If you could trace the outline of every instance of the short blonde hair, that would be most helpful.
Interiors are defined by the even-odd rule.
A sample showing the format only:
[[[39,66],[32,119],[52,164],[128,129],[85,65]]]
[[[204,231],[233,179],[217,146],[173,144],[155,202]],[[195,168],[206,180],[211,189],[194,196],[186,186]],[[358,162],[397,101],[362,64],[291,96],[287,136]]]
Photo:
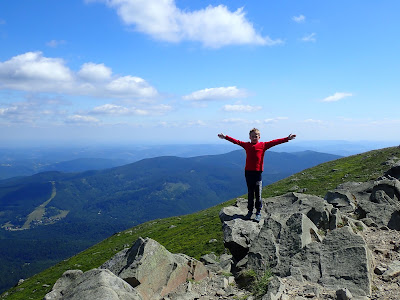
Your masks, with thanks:
[[[250,136],[252,132],[253,132],[259,136],[260,136],[260,132],[259,129],[255,128],[254,128],[250,130],[249,134]]]

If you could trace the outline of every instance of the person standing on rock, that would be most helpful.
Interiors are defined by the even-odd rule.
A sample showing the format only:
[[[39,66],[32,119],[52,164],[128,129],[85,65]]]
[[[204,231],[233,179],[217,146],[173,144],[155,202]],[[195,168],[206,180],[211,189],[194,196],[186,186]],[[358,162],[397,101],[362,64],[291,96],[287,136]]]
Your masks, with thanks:
[[[266,142],[260,142],[260,131],[254,127],[249,133],[250,142],[245,142],[237,140],[229,136],[222,134],[223,133],[217,134],[219,138],[227,140],[244,148],[246,152],[245,176],[248,189],[248,212],[245,218],[250,219],[253,213],[254,205],[255,203],[256,212],[255,221],[259,222],[261,218],[262,200],[261,201],[262,181],[263,163],[265,151],[270,148],[279,144],[287,142],[295,138],[297,135],[291,134],[285,138],[277,139]]]

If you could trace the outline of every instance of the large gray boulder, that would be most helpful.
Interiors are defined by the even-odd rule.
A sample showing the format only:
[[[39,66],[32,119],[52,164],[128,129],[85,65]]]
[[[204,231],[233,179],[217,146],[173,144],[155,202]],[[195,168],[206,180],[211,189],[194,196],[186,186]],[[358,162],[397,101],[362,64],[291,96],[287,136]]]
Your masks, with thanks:
[[[223,225],[222,225],[224,237],[224,244],[230,251],[237,262],[242,260],[246,256],[253,241],[258,239],[260,231],[264,224],[264,220],[268,220],[272,222],[270,216],[275,216],[277,219],[279,215],[288,218],[293,214],[301,213],[318,228],[325,230],[336,228],[342,220],[340,212],[330,204],[326,202],[323,198],[315,196],[291,192],[280,196],[264,199],[264,204],[262,213],[263,217],[259,223],[243,219],[247,212],[246,199],[238,198],[236,203],[232,206],[226,207],[222,209],[219,215]],[[278,221],[273,218],[273,220],[277,221],[281,227],[285,220]],[[272,224],[267,225],[272,227]],[[275,231],[279,229],[275,228]],[[264,232],[263,234],[269,234]]]
[[[118,277],[108,270],[93,269],[84,273],[79,270],[74,270],[66,271],[53,287],[52,291],[45,296],[44,300],[91,300],[96,299],[119,300],[144,300],[138,291],[137,291],[125,281]]]
[[[320,257],[321,275],[319,282],[324,286],[332,289],[347,288],[353,295],[364,296],[370,295],[371,291],[371,276],[373,268],[371,254],[364,240],[361,236],[354,233],[350,226],[345,227],[329,232],[324,240],[322,244]]]
[[[117,254],[98,269],[94,269],[84,273],[79,270],[72,270],[66,271],[60,279],[54,285],[52,291],[45,296],[44,300],[90,300],[94,299],[101,300],[140,300],[161,299],[166,295],[172,292],[179,286],[189,280],[200,281],[208,276],[209,272],[203,264],[195,259],[182,254],[173,254],[166,250],[162,245],[151,239],[147,238],[145,239],[139,238],[130,249],[125,249]]]
[[[250,221],[246,221],[239,219],[230,221],[224,222],[222,229],[223,230],[224,240],[225,247],[228,248],[236,261],[239,261],[245,257],[248,252],[251,242],[257,237],[261,227],[262,222],[258,223]]]
[[[151,299],[160,299],[188,280],[201,280],[208,276],[208,271],[201,262],[182,254],[172,254],[156,241],[148,238],[145,239],[139,238],[130,249],[124,250],[117,254],[110,260],[100,267],[109,270],[127,282],[141,294],[144,300]]]
[[[308,217],[318,228],[325,229],[333,229],[337,227],[337,223],[340,222],[340,215],[334,207],[322,198],[317,196],[291,192],[280,196],[272,197],[264,200],[264,210],[267,212],[272,214],[277,213],[285,213],[289,214],[298,213],[302,213]]]
[[[330,191],[325,195],[324,199],[335,207],[339,209],[340,209],[340,211],[349,213],[354,211],[356,207],[355,197],[352,194],[349,190],[343,190],[338,190]]]
[[[306,246],[314,241],[319,243],[323,240],[318,233],[318,229],[312,221],[305,215],[301,213],[287,214],[272,214],[268,216],[257,238],[252,241],[251,246],[249,250],[247,267],[255,271],[260,275],[264,273],[267,267],[271,269],[273,273],[283,277],[290,275],[291,261],[293,256]]]
[[[245,219],[245,215],[247,214],[247,200],[239,197],[234,205],[222,208],[219,214],[220,219],[223,223],[222,227],[225,247],[229,249],[235,261],[237,262],[244,258],[247,255],[251,241],[257,237],[263,223],[263,221],[259,223],[253,222]]]
[[[390,177],[395,178],[399,180],[400,180],[400,160],[396,161],[398,162],[393,163],[393,167],[386,172],[385,175],[386,176],[390,178]]]
[[[365,218],[370,219],[380,227],[382,226],[386,226],[391,229],[400,230],[400,182],[395,178],[382,177],[378,180],[360,184],[353,183],[349,183],[346,185],[340,186],[333,192],[336,193],[342,192],[347,190],[347,194],[351,192],[351,196],[357,204],[357,205],[353,212],[360,220]]]

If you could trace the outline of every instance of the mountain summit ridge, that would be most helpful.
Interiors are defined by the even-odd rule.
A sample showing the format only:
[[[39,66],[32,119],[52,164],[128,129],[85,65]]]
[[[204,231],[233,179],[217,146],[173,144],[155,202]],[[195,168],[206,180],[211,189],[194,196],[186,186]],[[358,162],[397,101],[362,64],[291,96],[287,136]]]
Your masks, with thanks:
[[[218,217],[218,212],[222,207],[232,205],[233,201],[190,215],[152,221],[117,234],[109,238],[101,243],[86,250],[79,256],[74,257],[24,282],[14,290],[10,290],[8,296],[15,295],[15,290],[19,288],[19,293],[31,296],[37,293],[44,295],[40,290],[49,290],[49,286],[40,288],[43,284],[52,286],[50,278],[55,281],[66,269],[73,269],[77,264],[82,266],[83,271],[91,269],[89,265],[95,264],[100,265],[112,256],[117,251],[122,250],[138,236],[148,236],[165,245],[169,251],[185,253],[198,258],[203,254],[212,251],[221,254],[225,250],[221,247],[222,239]],[[300,188],[308,188],[307,193],[321,195],[320,188],[329,189],[330,184],[337,186],[349,179],[357,178],[361,180],[367,180],[375,178],[377,173],[381,174],[390,167],[384,163],[392,157],[400,155],[399,147],[393,147],[373,151],[323,164],[296,174],[269,186],[264,190],[263,197],[267,198],[278,193],[282,194],[292,189],[294,183],[298,184]],[[320,178],[319,187],[313,184],[314,178]],[[303,177],[309,179],[309,186],[303,181]],[[33,280],[41,286],[30,284]],[[12,297],[11,299],[28,299],[23,297],[17,298]],[[287,186],[284,192],[283,185]],[[211,242],[214,238],[217,242]],[[32,293],[33,289],[38,292]],[[186,235],[190,232],[190,236]]]

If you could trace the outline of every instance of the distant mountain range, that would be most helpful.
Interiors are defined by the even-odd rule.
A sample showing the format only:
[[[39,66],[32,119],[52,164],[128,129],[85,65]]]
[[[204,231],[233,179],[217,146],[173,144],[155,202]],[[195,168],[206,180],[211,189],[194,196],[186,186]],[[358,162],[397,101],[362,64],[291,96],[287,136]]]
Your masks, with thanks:
[[[230,144],[223,144],[197,145],[194,144],[190,145],[145,145],[127,146],[119,145],[107,146],[101,145],[61,147],[30,147],[8,148],[0,148],[0,180],[18,176],[27,176],[42,172],[50,171],[71,172],[81,172],[89,170],[98,170],[120,166],[138,161],[143,159],[164,156],[193,157],[203,155],[213,155],[226,153],[236,149],[234,145]]]
[[[8,277],[0,276],[0,289],[9,285],[10,281],[29,276],[40,270],[82,250],[116,232],[150,220],[189,213],[210,207],[246,192],[244,173],[245,154],[242,149],[224,154],[200,156],[188,158],[166,156],[146,159],[130,164],[108,169],[69,173],[54,171],[39,173],[32,176],[6,179],[0,182],[0,262],[3,269],[14,275]],[[339,157],[340,156],[309,151],[293,153],[282,153],[267,151],[263,176],[264,185],[269,184],[299,171]],[[81,160],[64,163],[69,168],[79,167],[74,165],[105,164],[102,159]]]
[[[74,145],[66,146],[8,147],[3,144],[0,147],[0,180],[18,176],[27,176],[46,171],[75,172],[81,172],[89,170],[98,170],[120,166],[138,161],[142,159],[164,156],[193,157],[198,156],[223,154],[238,149],[238,146],[223,141],[219,144],[155,145],[96,145],[80,146]],[[364,152],[369,150],[392,146],[396,146],[398,142],[358,141],[306,141],[298,139],[294,141],[273,147],[273,151],[290,153],[310,150],[318,152],[346,156]]]

